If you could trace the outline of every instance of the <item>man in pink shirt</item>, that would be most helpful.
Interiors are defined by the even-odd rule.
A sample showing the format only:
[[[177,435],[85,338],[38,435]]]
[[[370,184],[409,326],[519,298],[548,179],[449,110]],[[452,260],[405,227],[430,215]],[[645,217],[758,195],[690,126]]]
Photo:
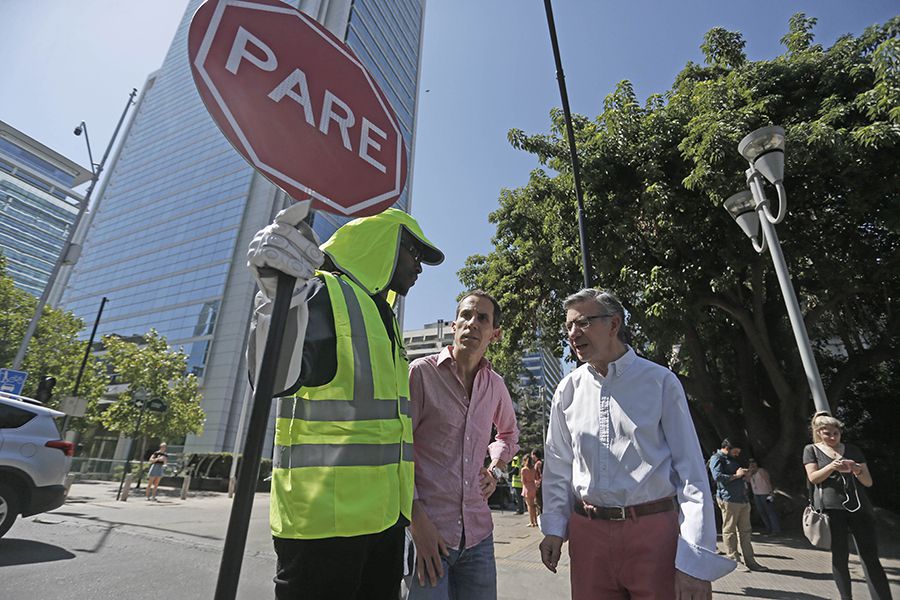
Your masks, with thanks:
[[[410,365],[410,400],[414,434],[415,492],[410,529],[416,546],[416,570],[409,582],[409,600],[435,599],[496,600],[497,594],[491,513],[486,501],[497,485],[491,473],[494,467],[504,468],[518,450],[518,432],[512,401],[502,378],[484,357],[487,347],[501,336],[501,310],[495,299],[483,291],[473,290],[459,302],[453,323],[454,343],[437,354],[416,360]],[[497,429],[496,441],[491,442],[492,425]],[[483,466],[488,453],[491,460],[489,467]]]

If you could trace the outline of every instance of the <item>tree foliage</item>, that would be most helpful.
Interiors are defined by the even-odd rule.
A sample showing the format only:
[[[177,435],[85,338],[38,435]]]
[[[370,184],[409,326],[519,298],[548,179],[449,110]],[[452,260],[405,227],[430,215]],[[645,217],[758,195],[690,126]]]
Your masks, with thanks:
[[[171,351],[166,340],[151,328],[140,344],[128,341],[116,336],[104,336],[103,341],[106,352],[104,356],[111,372],[115,373],[114,384],[127,386],[105,410],[97,404],[89,408],[92,420],[100,422],[110,431],[121,432],[129,436],[138,435],[145,439],[151,438],[170,439],[190,433],[197,434],[202,432],[205,414],[200,404],[202,398],[199,392],[198,380],[195,375],[187,373],[187,356],[183,351]],[[167,407],[164,412],[142,411],[134,405],[135,392],[145,390],[150,398],[163,400]],[[138,416],[142,424],[137,431]]]
[[[788,52],[771,60],[747,62],[741,34],[714,28],[703,40],[707,66],[688,63],[665,94],[651,96],[641,106],[629,81],[621,82],[596,119],[573,115],[585,194],[585,220],[593,271],[591,280],[618,293],[630,315],[635,347],[654,361],[672,366],[685,385],[703,444],[710,453],[722,436],[746,436],[748,445],[781,485],[800,487],[799,448],[807,441],[812,402],[769,253],[759,255],[721,206],[724,199],[745,188],[746,162],[735,152],[738,141],[751,130],[774,123],[787,129],[786,182],[790,213],[778,230],[833,410],[862,421],[877,406],[857,402],[861,382],[869,382],[868,395],[893,394],[900,380],[900,308],[898,304],[900,243],[900,71],[899,18],[840,39],[828,50],[812,43],[814,19],[795,14],[783,40]],[[552,111],[552,133],[532,136],[515,129],[508,134],[512,145],[537,156],[546,168],[535,169],[525,187],[502,191],[498,209],[490,217],[496,228],[494,252],[470,257],[459,275],[465,285],[482,287],[496,296],[510,316],[497,360],[509,364],[535,344],[535,330],[558,331],[563,318],[560,300],[581,287],[577,215],[562,112]]]
[[[84,328],[83,321],[70,312],[66,312],[46,306],[28,347],[21,369],[29,373],[22,395],[34,396],[41,376],[54,376],[57,381],[53,396],[47,404],[51,407],[57,407],[60,395],[69,395],[73,390],[85,351],[86,342],[78,339],[78,335]],[[15,286],[12,278],[6,274],[6,259],[0,254],[0,366],[11,367],[37,305],[37,298]],[[89,356],[79,388],[79,396],[96,401],[106,388],[106,378],[97,360]]]

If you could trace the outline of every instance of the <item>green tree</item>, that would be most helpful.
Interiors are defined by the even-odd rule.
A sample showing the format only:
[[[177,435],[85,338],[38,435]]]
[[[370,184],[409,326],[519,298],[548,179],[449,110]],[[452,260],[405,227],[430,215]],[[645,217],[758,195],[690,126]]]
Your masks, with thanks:
[[[149,438],[172,439],[189,433],[198,434],[203,430],[205,414],[200,404],[202,399],[196,376],[187,372],[187,355],[180,350],[172,352],[165,338],[152,329],[143,338],[142,343],[134,343],[113,335],[104,336],[103,343],[106,351],[104,358],[115,378],[114,384],[127,384],[127,389],[118,396],[115,401],[104,410],[96,403],[89,409],[92,420],[102,423],[108,430],[142,438],[139,456],[143,456],[146,443]],[[140,410],[134,405],[134,395],[140,390],[146,391],[150,398],[162,400],[167,406],[165,412],[144,411],[140,418],[141,423],[140,430],[136,431]]]
[[[856,400],[862,380],[879,387],[866,393],[891,397],[900,381],[900,307],[896,293],[900,286],[900,151],[900,17],[867,29],[860,37],[844,36],[828,49],[812,44],[812,20],[801,14],[791,19],[785,54],[767,61],[746,61],[741,34],[715,29],[705,36],[706,65],[688,63],[665,94],[650,96],[642,107],[628,81],[621,82],[596,119],[573,116],[585,190],[585,213],[594,282],[618,292],[630,315],[635,347],[654,361],[673,366],[685,385],[703,445],[711,452],[723,435],[746,436],[750,448],[783,486],[801,487],[800,448],[808,439],[807,424],[813,405],[769,255],[758,255],[721,206],[724,199],[745,187],[743,159],[734,151],[739,140],[754,128],[777,123],[787,130],[786,180],[791,214],[778,228],[832,408],[848,417],[873,418]],[[510,314],[502,344],[496,351],[510,361],[535,345],[535,323],[544,331],[556,331],[563,318],[560,300],[581,286],[576,206],[562,113],[552,111],[552,133],[534,136],[512,129],[510,143],[537,156],[545,167],[533,171],[526,187],[503,191],[491,221],[496,225],[495,248],[488,256],[471,256],[459,276],[465,285],[482,287],[496,296]]]
[[[57,407],[59,396],[72,394],[87,342],[78,339],[78,335],[84,328],[84,323],[72,313],[46,306],[30,343],[21,368],[29,373],[23,392],[27,396],[34,396],[41,376],[54,376],[57,381],[53,396],[47,405]],[[37,304],[37,299],[27,292],[16,287],[6,272],[6,259],[0,254],[0,366],[11,367]],[[93,356],[89,356],[79,389],[79,396],[96,401],[106,389],[106,378],[99,363]]]

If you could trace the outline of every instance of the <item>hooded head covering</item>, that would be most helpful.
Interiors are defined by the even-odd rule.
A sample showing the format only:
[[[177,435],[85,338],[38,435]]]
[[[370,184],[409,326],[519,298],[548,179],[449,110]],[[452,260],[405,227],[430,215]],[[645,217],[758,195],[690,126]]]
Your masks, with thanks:
[[[371,295],[377,294],[387,287],[393,276],[398,257],[402,232],[406,230],[422,250],[421,263],[437,265],[444,261],[444,254],[425,236],[416,220],[410,215],[392,207],[376,215],[353,220],[340,227],[320,248],[331,260],[338,269],[350,277]]]

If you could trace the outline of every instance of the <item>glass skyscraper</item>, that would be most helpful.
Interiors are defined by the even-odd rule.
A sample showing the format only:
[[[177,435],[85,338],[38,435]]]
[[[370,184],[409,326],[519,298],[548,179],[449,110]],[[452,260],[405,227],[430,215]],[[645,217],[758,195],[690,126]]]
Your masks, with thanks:
[[[85,238],[83,255],[70,278],[61,303],[91,326],[102,296],[109,297],[97,334],[142,335],[153,327],[175,347],[182,346],[190,358],[189,368],[200,377],[206,421],[203,435],[188,437],[184,450],[196,452],[229,451],[233,448],[241,406],[248,392],[244,353],[256,284],[245,265],[246,249],[254,233],[271,221],[275,213],[288,203],[286,195],[257,173],[234,150],[207,114],[192,80],[187,57],[187,36],[190,19],[202,1],[191,0],[160,70],[148,78],[107,183],[100,196]],[[303,0],[296,4],[350,44],[393,102],[410,152],[414,142],[416,98],[424,0],[369,1],[359,0]],[[319,212],[314,227],[325,240],[339,223]],[[397,205],[409,209],[408,189]]]
[[[38,297],[42,294],[75,220],[83,198],[71,189],[91,180],[91,171],[60,155],[4,122],[0,121],[0,250],[7,262],[6,270],[16,286]]]

